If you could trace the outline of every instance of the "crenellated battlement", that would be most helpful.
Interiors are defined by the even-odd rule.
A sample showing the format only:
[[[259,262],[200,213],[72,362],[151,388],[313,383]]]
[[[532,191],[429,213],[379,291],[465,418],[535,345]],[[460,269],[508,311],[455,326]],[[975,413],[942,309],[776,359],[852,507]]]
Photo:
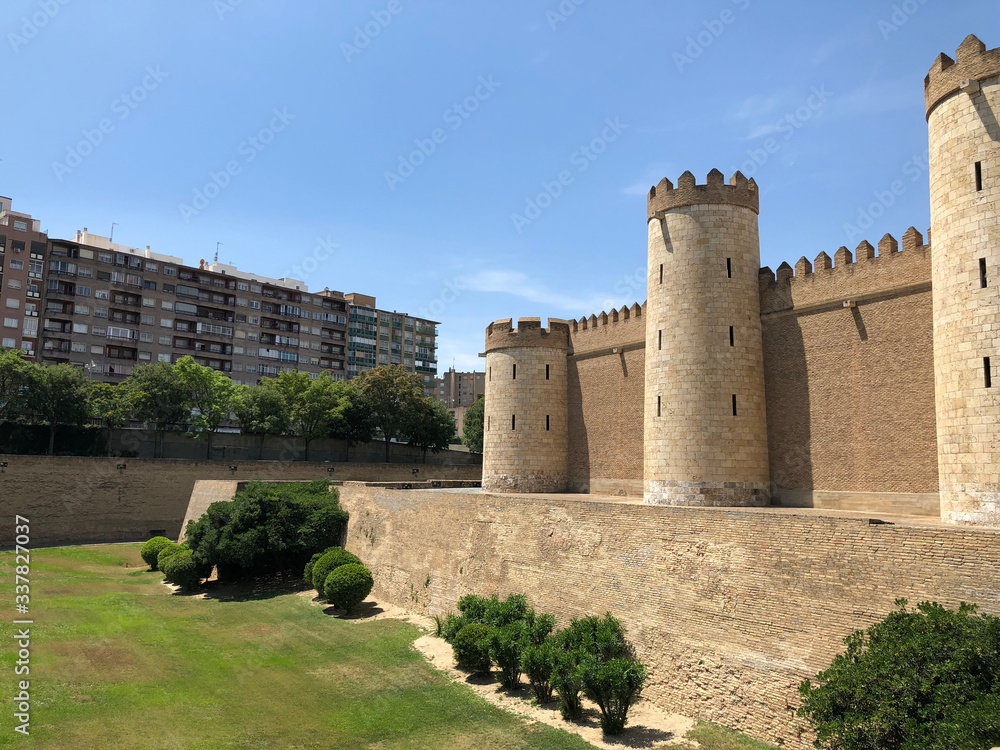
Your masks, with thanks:
[[[676,188],[667,177],[650,189],[647,202],[647,220],[661,218],[666,211],[689,206],[712,204],[724,204],[748,208],[759,214],[759,191],[756,183],[752,178],[748,180],[741,172],[737,171],[726,185],[724,174],[715,168],[708,174],[706,184],[697,185],[695,176],[688,170],[679,179]]]
[[[1000,48],[987,50],[985,44],[974,35],[969,35],[958,48],[955,59],[943,53],[936,58],[924,82],[925,94],[925,109],[928,120],[937,105],[946,98],[961,90],[974,95],[979,89],[978,83],[984,79],[1000,76]]]
[[[541,318],[518,318],[517,327],[513,328],[513,320],[509,318],[493,322],[486,328],[486,352],[512,348],[569,348],[570,322],[559,319],[549,319],[547,328],[541,327]]]
[[[643,316],[646,306],[635,303],[630,307],[624,306],[620,308],[572,321],[571,326],[572,353],[577,354],[642,342],[645,335],[645,322]]]
[[[930,243],[925,244],[923,235],[911,226],[902,236],[902,244],[888,233],[879,241],[877,249],[867,240],[862,241],[853,253],[846,247],[837,248],[832,258],[827,252],[820,252],[811,263],[804,255],[797,261],[794,268],[784,261],[775,272],[768,267],[760,268],[759,275],[762,314],[777,312],[809,305],[874,294],[897,291],[922,285],[929,285],[931,280]]]

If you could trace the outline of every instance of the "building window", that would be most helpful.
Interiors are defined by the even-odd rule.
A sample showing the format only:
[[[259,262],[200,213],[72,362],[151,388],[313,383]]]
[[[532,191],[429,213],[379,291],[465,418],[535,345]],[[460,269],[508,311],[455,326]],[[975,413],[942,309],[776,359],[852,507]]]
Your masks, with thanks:
[[[157,287],[156,282],[152,281],[143,281],[143,285],[145,289],[155,291]]]
[[[988,284],[987,275],[987,263],[986,258],[979,258],[979,264],[980,280],[981,288],[987,288]]]
[[[728,278],[732,278],[732,267],[731,258],[727,258],[726,262],[727,270],[727,276]]]
[[[76,296],[89,297],[91,294],[91,288],[78,285],[76,287]]]
[[[14,230],[17,231],[26,232],[28,229],[28,224],[24,221],[15,220],[13,224]]]
[[[729,330],[729,334],[730,346],[734,348],[734,327],[730,325]]]
[[[77,270],[78,277],[85,278],[92,278],[93,274],[92,270],[88,268],[79,267]]]
[[[546,380],[550,380],[550,365],[546,364]]]
[[[161,308],[164,310],[173,311],[174,307],[174,303],[169,301],[161,301]]]
[[[110,300],[109,290],[96,290],[94,294],[95,299],[104,300]]]
[[[984,357],[983,361],[984,369],[984,380],[986,388],[992,388],[991,362],[990,357]]]
[[[79,342],[72,342],[71,347],[71,351],[75,353],[87,353],[87,347],[85,343]]]
[[[177,268],[168,266],[164,268],[163,273],[168,276],[177,276],[178,274]]]
[[[657,396],[657,417],[661,417],[661,396]]]
[[[89,329],[88,324],[73,323],[73,333],[77,334],[87,334]]]
[[[732,410],[733,416],[737,416],[737,395],[732,393]]]
[[[512,431],[515,430],[516,426],[516,415],[512,415],[511,422],[511,427]]]
[[[975,162],[975,172],[976,192],[982,192],[983,188],[982,162]]]
[[[113,262],[113,258],[112,254],[107,252],[99,251],[98,254],[98,259],[100,262],[111,263]]]
[[[512,364],[512,379],[516,380],[516,364]]]
[[[166,328],[173,328],[173,319],[160,319],[160,326]]]
[[[159,264],[147,261],[145,264],[145,271],[149,272],[154,273],[158,271],[158,265]],[[151,282],[154,286],[150,288],[155,289],[155,283],[156,282]]]
[[[5,306],[8,308],[19,309],[20,307],[20,299],[12,298],[8,298],[5,302]]]
[[[21,281],[16,279],[12,279],[8,281],[8,287],[14,289],[21,289]]]
[[[10,349],[16,348],[16,340],[12,338],[3,338],[0,342],[0,346]]]
[[[546,415],[546,431],[550,431],[550,415]]]
[[[11,259],[8,263],[9,268],[13,270],[23,270],[24,266],[23,261],[19,260]]]
[[[155,299],[149,298],[143,298],[142,303],[142,307],[155,307]]]
[[[90,310],[89,306],[85,305],[74,305],[74,314],[79,315],[90,315]]]
[[[658,330],[658,350],[662,350],[662,330]]]
[[[94,317],[104,318],[108,318],[109,312],[107,308],[99,308],[95,307],[93,313]]]

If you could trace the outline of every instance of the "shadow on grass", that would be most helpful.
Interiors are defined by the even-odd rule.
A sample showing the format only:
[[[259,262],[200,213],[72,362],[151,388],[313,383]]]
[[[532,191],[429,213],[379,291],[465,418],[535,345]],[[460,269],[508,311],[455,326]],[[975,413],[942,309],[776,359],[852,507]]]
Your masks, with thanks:
[[[214,599],[225,602],[260,601],[297,593],[306,589],[300,574],[284,572],[241,581],[225,581],[214,578],[207,581],[198,588],[190,591],[176,591],[174,595],[203,595],[207,599]]]
[[[385,612],[385,610],[375,601],[367,600],[354,607],[349,613],[333,605],[328,606],[323,609],[323,613],[329,616],[345,620],[362,620],[372,618]],[[312,600],[316,602],[322,601],[317,597]]]

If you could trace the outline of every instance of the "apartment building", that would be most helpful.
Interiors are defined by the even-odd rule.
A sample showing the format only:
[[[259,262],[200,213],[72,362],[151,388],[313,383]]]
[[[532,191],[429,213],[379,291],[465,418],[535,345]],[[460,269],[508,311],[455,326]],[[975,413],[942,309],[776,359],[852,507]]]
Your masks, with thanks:
[[[435,380],[435,397],[450,409],[457,408],[465,408],[472,405],[478,396],[485,394],[485,373],[475,372],[457,372],[452,366],[442,377]]]
[[[4,320],[0,331],[0,346],[10,349],[19,349],[30,361],[37,361],[40,312],[42,301],[45,256],[48,238],[40,228],[40,221],[27,214],[12,211],[10,198],[0,197],[0,309]]]
[[[351,378],[364,371],[383,365],[402,365],[406,370],[420,375],[424,381],[424,395],[433,395],[437,369],[437,322],[415,317],[402,313],[378,309],[375,297],[356,293],[344,295],[348,304],[348,343],[347,376]]]
[[[291,279],[276,279],[242,271],[231,265],[201,262],[198,266],[185,265],[181,258],[116,244],[85,229],[70,240],[50,240],[44,294],[41,357],[45,362],[66,362],[83,368],[93,378],[114,382],[128,376],[136,365],[151,362],[174,362],[188,354],[200,364],[228,374],[236,384],[254,384],[262,377],[275,377],[283,371],[330,372],[336,380],[346,378],[347,302],[343,293],[328,290],[312,295],[303,282]]]

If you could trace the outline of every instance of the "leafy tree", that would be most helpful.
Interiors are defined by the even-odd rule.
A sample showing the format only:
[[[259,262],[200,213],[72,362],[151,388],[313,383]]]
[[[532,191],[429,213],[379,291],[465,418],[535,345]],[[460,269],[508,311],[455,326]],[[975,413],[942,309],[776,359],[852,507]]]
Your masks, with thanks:
[[[133,415],[137,420],[153,423],[155,428],[154,456],[158,456],[162,451],[162,436],[169,428],[185,422],[190,413],[190,405],[187,391],[175,374],[174,365],[164,362],[157,362],[136,367],[122,385],[126,389],[133,411]]]
[[[406,435],[410,444],[421,448],[423,452],[423,460],[425,464],[428,449],[436,454],[443,450],[448,449],[455,437],[455,420],[444,404],[430,397],[423,397],[418,407],[410,415],[410,423],[406,428]]]
[[[485,398],[481,394],[470,407],[466,409],[463,426],[463,444],[469,448],[470,452],[479,454],[483,453]]]
[[[337,493],[328,480],[318,480],[307,483],[274,483],[252,482],[231,501],[212,503],[201,518],[188,524],[185,542],[192,550],[196,564],[205,568],[217,565],[219,579],[237,579],[279,571],[300,571],[314,553],[338,543],[349,515],[340,508]]]
[[[385,457],[386,463],[390,462],[390,445],[392,440],[402,438],[413,424],[413,415],[420,410],[423,397],[423,383],[419,376],[409,372],[399,365],[393,365],[375,368],[361,373],[355,380],[363,398],[370,410],[372,422],[381,433],[385,443]]]
[[[196,438],[200,439],[205,438],[207,442],[207,458],[211,460],[213,436],[222,423],[229,419],[236,404],[236,389],[229,377],[211,368],[200,365],[190,356],[184,356],[174,365],[174,373],[184,390],[193,410],[190,417],[190,425]]]
[[[977,607],[963,603],[958,610],[949,610],[936,603],[925,602],[908,611],[906,599],[897,600],[899,609],[865,631],[857,631],[845,639],[846,652],[835,657],[830,667],[817,676],[818,686],[806,679],[798,689],[804,701],[798,713],[811,722],[817,734],[816,747],[843,750],[982,750],[1000,744],[1000,618],[977,614]]]
[[[334,381],[330,394],[333,398],[330,423],[330,437],[346,441],[351,444],[370,441],[373,437],[375,429],[371,411],[355,384],[345,381]]]
[[[49,425],[48,455],[53,455],[56,429],[59,424],[78,426],[86,422],[89,417],[88,392],[88,384],[81,370],[68,364],[61,364],[48,367],[36,367],[30,374],[28,388],[28,405],[37,418]]]
[[[111,456],[111,450],[113,430],[122,428],[128,423],[131,413],[131,406],[129,395],[123,386],[104,382],[94,381],[89,384],[89,400],[91,415],[96,419],[100,420],[106,431],[107,456]]]
[[[262,459],[264,443],[268,436],[285,434],[288,430],[291,422],[286,394],[273,379],[263,379],[256,387],[244,387],[238,391],[234,406],[234,412],[243,433],[259,436],[258,459]]]
[[[19,351],[0,348],[0,421],[17,421],[24,417],[27,409],[27,389],[33,369],[37,367],[28,362]]]
[[[372,427],[365,408],[355,386],[344,381],[334,381],[328,372],[311,381],[306,373],[284,373],[278,380],[278,386],[286,394],[291,412],[291,422],[294,433],[304,439],[306,445],[305,460],[309,460],[310,446],[313,440],[329,437],[346,440],[351,443],[369,440],[372,434]]]

